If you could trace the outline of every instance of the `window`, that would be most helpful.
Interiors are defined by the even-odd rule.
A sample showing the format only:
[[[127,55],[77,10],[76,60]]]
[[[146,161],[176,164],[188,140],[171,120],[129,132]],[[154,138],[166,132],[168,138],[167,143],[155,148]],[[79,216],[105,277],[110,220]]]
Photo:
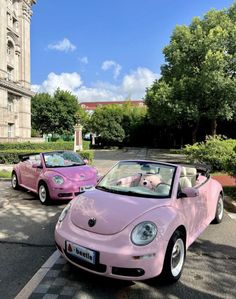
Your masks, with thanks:
[[[13,81],[14,80],[13,71],[14,69],[12,67],[8,66],[7,68],[7,72],[8,76],[7,78],[9,81]]]
[[[13,112],[14,108],[13,110],[14,107],[13,106],[13,99],[8,97],[8,110],[9,112]]]
[[[8,123],[8,138],[11,138],[15,136],[13,136],[14,134],[14,124],[10,123]]]

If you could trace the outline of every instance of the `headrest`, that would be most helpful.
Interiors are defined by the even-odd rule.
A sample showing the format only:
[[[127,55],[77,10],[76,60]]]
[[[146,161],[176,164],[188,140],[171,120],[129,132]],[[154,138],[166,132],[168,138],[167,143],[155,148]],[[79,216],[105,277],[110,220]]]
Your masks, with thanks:
[[[186,169],[183,165],[181,168],[181,172],[180,176],[183,177],[187,176],[186,175]]]
[[[194,176],[198,173],[197,172],[196,168],[186,168],[186,175],[189,176]]]

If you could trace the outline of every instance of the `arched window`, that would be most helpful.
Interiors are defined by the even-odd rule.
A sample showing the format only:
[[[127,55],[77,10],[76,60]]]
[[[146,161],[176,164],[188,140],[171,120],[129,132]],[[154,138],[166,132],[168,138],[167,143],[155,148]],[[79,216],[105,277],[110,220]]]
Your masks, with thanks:
[[[9,40],[7,44],[7,54],[11,57],[13,58],[14,56],[14,47],[13,43]]]

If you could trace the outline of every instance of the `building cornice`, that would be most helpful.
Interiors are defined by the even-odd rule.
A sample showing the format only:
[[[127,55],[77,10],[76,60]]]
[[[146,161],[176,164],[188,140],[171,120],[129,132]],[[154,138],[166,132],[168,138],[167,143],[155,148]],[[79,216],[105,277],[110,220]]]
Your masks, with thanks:
[[[36,4],[36,0],[23,0],[27,5],[32,6],[35,4]]]
[[[31,97],[35,95],[36,94],[32,91],[16,84],[10,81],[8,81],[4,79],[0,79],[0,88],[2,87],[19,96],[26,96]]]

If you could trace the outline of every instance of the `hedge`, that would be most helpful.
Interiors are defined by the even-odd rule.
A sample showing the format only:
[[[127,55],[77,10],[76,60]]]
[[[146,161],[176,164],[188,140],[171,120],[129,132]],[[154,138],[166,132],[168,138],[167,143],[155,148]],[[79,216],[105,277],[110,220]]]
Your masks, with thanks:
[[[32,153],[36,153],[43,152],[42,149],[28,150],[12,150],[12,149],[10,150],[0,151],[0,164],[15,164],[19,162],[20,161],[19,156],[23,154],[23,155]],[[78,152],[81,156],[83,159],[87,159],[89,161],[89,165],[93,163],[94,156],[94,152],[92,151],[78,151]]]
[[[186,145],[183,150],[184,154],[186,154],[188,159],[193,163],[205,163],[211,165],[213,171],[223,171],[228,172],[232,174],[236,174],[236,139],[226,139],[221,136],[208,136],[205,142],[196,143],[192,145]]]
[[[7,150],[33,150],[38,152],[39,151],[59,150],[73,150],[74,146],[74,142],[69,141],[71,142],[54,142],[34,143],[29,142],[19,143],[0,143],[0,152]],[[90,142],[88,141],[83,140],[83,150],[89,150],[90,146]]]

